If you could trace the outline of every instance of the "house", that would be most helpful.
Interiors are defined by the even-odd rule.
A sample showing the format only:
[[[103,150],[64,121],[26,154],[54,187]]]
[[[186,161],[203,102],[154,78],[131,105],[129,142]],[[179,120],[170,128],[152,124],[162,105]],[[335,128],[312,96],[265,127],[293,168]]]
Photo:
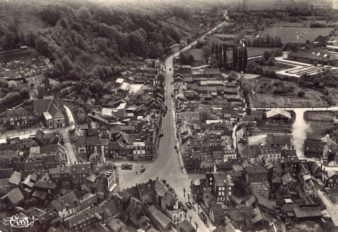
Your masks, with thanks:
[[[154,182],[151,180],[150,180],[146,183],[139,184],[135,187],[137,188],[140,199],[143,204],[149,204],[153,203],[155,193],[154,190]]]
[[[20,128],[20,127],[28,124],[29,118],[28,111],[24,108],[14,108],[12,109],[8,109],[6,113],[7,118],[9,125],[10,125],[16,128]]]
[[[8,181],[9,184],[15,186],[19,186],[19,185],[21,181],[21,173],[17,171],[14,171],[10,177]]]
[[[53,208],[58,214],[60,218],[65,218],[75,213],[79,203],[79,199],[78,198],[73,191],[68,193],[63,196],[56,199],[51,202],[51,204]]]
[[[176,43],[170,46],[170,48],[171,52],[174,53],[179,51],[180,45],[177,43]]]
[[[280,109],[271,109],[271,110],[266,112],[265,115],[266,124],[290,124],[292,121],[292,117],[290,112]]]
[[[297,221],[313,220],[320,219],[323,215],[322,211],[320,206],[316,205],[307,205],[301,206],[303,205],[296,207],[293,208],[293,210],[294,214]]]
[[[175,225],[177,225],[184,220],[184,211],[178,208],[178,201],[176,197],[176,194],[172,191],[174,190],[169,190],[171,191],[167,191],[164,196],[161,203],[161,207],[163,211],[171,220]]]
[[[69,171],[71,182],[76,185],[83,184],[86,182],[86,178],[91,175],[91,165],[88,161],[87,163],[80,163],[74,164],[70,166],[70,173]]]
[[[307,138],[304,142],[304,155],[308,157],[322,157],[324,146],[323,142],[319,139],[311,138]]]
[[[95,152],[101,153],[101,140],[99,136],[97,135],[92,135],[94,136],[90,136],[85,139],[85,149],[88,155],[90,155],[94,153]]]
[[[206,77],[220,77],[221,73],[221,71],[217,68],[205,68],[203,74]]]
[[[24,201],[24,196],[20,189],[19,188],[15,188],[13,189],[2,197],[1,200],[2,200],[6,199],[11,205],[16,206],[20,204]]]
[[[164,214],[153,205],[150,205],[146,210],[146,211],[150,218],[158,228],[162,231],[169,231],[170,227],[171,229],[172,224],[171,220]]]
[[[216,204],[212,205],[209,211],[209,217],[212,223],[216,226],[220,226],[224,225],[225,215],[225,210],[222,206],[221,204]]]
[[[261,147],[261,150],[260,157],[264,159],[264,160],[277,161],[281,159],[281,150],[277,148],[271,148],[267,147],[263,146],[265,147]]]
[[[338,172],[332,171],[326,171],[325,174],[325,185],[332,190],[338,190]]]
[[[233,225],[230,223],[228,223],[225,227],[225,231],[228,232],[239,232],[239,230],[235,229]]]
[[[65,227],[73,231],[83,231],[83,227],[84,228],[90,225],[95,222],[101,221],[102,219],[102,209],[99,207],[91,207],[93,208],[88,208],[73,215],[65,219],[64,222]]]
[[[106,218],[110,217],[115,218],[116,218],[121,214],[122,210],[122,200],[117,197],[116,198],[116,194],[114,198],[108,199],[104,201],[99,204],[99,207],[101,207],[103,211],[103,217]]]
[[[196,232],[196,230],[190,222],[186,220],[183,220],[178,226],[178,232]]]
[[[34,113],[36,116],[43,117],[45,123],[47,127],[51,129],[65,127],[66,125],[66,119],[64,114],[56,105],[51,99],[38,99],[34,100]]]
[[[207,181],[206,179],[198,178],[197,179],[191,180],[191,186],[190,186],[192,198],[196,200],[198,203],[202,199],[203,191],[204,191],[204,187],[207,187]]]
[[[282,159],[281,162],[281,168],[285,171],[283,172],[288,172],[290,173],[292,177],[296,177],[298,172],[300,168],[301,163],[298,157],[296,156],[292,157],[290,157]]]
[[[224,161],[233,160],[237,158],[237,155],[236,150],[232,149],[228,149],[224,150],[224,157],[223,159]]]
[[[261,183],[268,182],[267,176],[268,172],[264,167],[257,165],[255,166],[251,166],[246,168],[246,179],[248,183]]]
[[[241,157],[245,157],[249,160],[253,162],[259,157],[260,151],[260,146],[258,145],[245,145],[241,153]]]
[[[127,227],[123,222],[119,219],[112,218],[112,219],[108,221],[107,226],[110,232],[119,232],[126,231]]]
[[[229,199],[229,198],[232,194],[233,187],[234,185],[232,181],[232,179],[230,175],[226,173],[213,173],[211,174],[206,174],[207,180],[208,180],[208,184],[212,189],[212,191],[216,198],[217,202],[223,202]]]
[[[266,145],[267,147],[276,148],[290,148],[291,146],[291,136],[289,135],[284,135],[268,134],[266,140]]]

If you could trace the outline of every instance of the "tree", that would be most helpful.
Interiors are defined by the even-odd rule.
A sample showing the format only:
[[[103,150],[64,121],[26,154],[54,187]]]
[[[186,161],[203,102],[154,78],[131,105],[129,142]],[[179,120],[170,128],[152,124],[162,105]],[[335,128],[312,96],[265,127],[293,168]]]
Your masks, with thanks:
[[[229,75],[229,81],[233,81],[238,79],[238,74],[236,72],[232,71],[231,71]]]
[[[267,59],[267,63],[269,66],[273,66],[275,63],[275,62],[273,57],[269,57],[268,61]]]
[[[297,95],[299,96],[297,97],[304,97],[305,96],[305,92],[303,90],[299,90],[301,91],[298,91]]]
[[[206,45],[204,45],[202,49],[203,49],[205,59],[208,60],[211,54],[211,50],[210,46]]]
[[[87,7],[82,6],[77,12],[77,16],[82,20],[89,20],[91,16],[91,14]]]
[[[78,123],[85,123],[87,119],[87,116],[83,108],[81,107],[79,108],[78,109],[76,115],[76,116]]]
[[[180,55],[180,59],[182,64],[185,65],[192,65],[193,61],[194,63],[194,58],[193,56],[188,54],[185,52],[181,52]]]
[[[68,73],[73,70],[73,65],[71,61],[67,55],[63,57],[62,60],[62,65],[64,73]]]
[[[53,6],[51,6],[43,8],[40,12],[40,16],[41,18],[52,26],[55,26],[58,21],[60,17],[61,8],[56,5]]]
[[[4,48],[6,50],[14,49],[13,48],[15,43],[14,39],[15,41],[15,34],[11,32],[9,32],[5,35]]]
[[[141,31],[135,31],[128,35],[129,43],[130,47],[132,52],[137,55],[142,56],[144,51],[145,39],[140,32]]]

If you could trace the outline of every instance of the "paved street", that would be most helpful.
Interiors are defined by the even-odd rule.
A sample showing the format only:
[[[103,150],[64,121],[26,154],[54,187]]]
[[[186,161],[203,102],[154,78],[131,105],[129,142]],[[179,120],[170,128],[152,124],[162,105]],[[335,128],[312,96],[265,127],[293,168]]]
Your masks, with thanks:
[[[178,197],[181,201],[186,202],[187,198],[184,197],[183,188],[185,188],[187,192],[190,192],[190,186],[191,180],[201,175],[185,175],[183,169],[183,165],[177,152],[174,145],[178,145],[175,133],[176,133],[174,105],[174,101],[172,97],[173,89],[173,57],[179,55],[179,51],[167,58],[165,62],[166,70],[165,96],[168,109],[167,113],[162,121],[162,126],[163,136],[159,142],[158,156],[154,162],[141,164],[141,163],[134,164],[133,170],[120,170],[120,181],[121,189],[134,186],[138,183],[141,183],[157,177],[161,179],[166,179],[169,184],[176,190]],[[190,214],[192,217],[192,222],[194,226],[196,221],[198,224],[198,231],[205,232],[212,230],[202,222],[199,217],[196,209],[188,211],[188,220]],[[147,169],[141,175],[139,171],[142,164]],[[187,50],[193,45],[197,43],[197,41],[195,41],[181,50]],[[224,24],[223,22],[208,32],[207,34]],[[135,174],[137,170],[139,174]]]
[[[72,164],[77,163],[77,159],[74,150],[74,148],[71,142],[69,135],[69,130],[67,126],[66,128],[57,129],[62,136],[64,141],[64,145],[67,151],[67,164]]]

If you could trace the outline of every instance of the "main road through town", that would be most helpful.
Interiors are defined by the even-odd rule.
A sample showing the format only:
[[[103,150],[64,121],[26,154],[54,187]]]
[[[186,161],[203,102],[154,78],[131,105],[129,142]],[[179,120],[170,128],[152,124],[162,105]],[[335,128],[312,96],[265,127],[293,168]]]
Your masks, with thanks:
[[[165,61],[166,72],[165,79],[165,97],[168,110],[162,121],[162,126],[163,136],[160,140],[158,152],[158,155],[154,161],[150,163],[133,163],[134,167],[132,171],[122,170],[120,172],[120,187],[122,189],[134,186],[138,183],[142,183],[154,178],[164,179],[174,188],[179,199],[183,202],[188,201],[187,194],[184,196],[184,188],[186,193],[190,193],[190,184],[192,179],[198,177],[198,175],[187,175],[183,169],[183,165],[179,155],[175,148],[179,144],[176,135],[175,109],[174,104],[174,100],[172,96],[173,92],[173,70],[174,72],[173,61],[174,57],[178,55],[182,51],[190,48],[198,42],[195,41],[174,54],[169,56]],[[197,212],[197,205],[194,210],[189,210],[187,216],[188,221],[192,216],[192,224],[198,223],[198,231],[211,231],[212,229],[209,225],[205,225],[200,219]],[[205,35],[214,31],[220,26],[224,24],[224,22],[215,27],[207,33],[200,37],[203,39]],[[140,168],[142,164],[145,168],[145,173],[140,174]]]

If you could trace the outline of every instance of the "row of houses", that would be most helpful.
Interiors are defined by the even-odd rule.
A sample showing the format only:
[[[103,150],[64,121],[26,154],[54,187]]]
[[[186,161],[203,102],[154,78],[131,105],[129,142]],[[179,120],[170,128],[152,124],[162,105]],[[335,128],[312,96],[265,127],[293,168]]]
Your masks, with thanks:
[[[282,218],[286,225],[291,228],[294,223],[309,220],[319,221],[325,217],[325,206],[317,200],[317,191],[322,190],[333,196],[338,191],[337,182],[338,172],[326,171],[324,166],[318,163],[299,159],[294,155],[289,156],[284,154],[280,160],[272,165],[261,163],[251,163],[246,160],[240,159],[235,160],[224,170],[220,170],[215,166],[214,171],[207,173],[204,177],[192,180],[191,185],[192,196],[216,226],[225,226],[230,224],[237,229],[246,231],[251,228],[269,229],[266,225],[271,223],[264,215],[269,215],[269,218]],[[244,208],[246,217],[243,217],[243,210]],[[268,223],[262,223],[267,219]],[[235,217],[241,215],[240,218]]]

